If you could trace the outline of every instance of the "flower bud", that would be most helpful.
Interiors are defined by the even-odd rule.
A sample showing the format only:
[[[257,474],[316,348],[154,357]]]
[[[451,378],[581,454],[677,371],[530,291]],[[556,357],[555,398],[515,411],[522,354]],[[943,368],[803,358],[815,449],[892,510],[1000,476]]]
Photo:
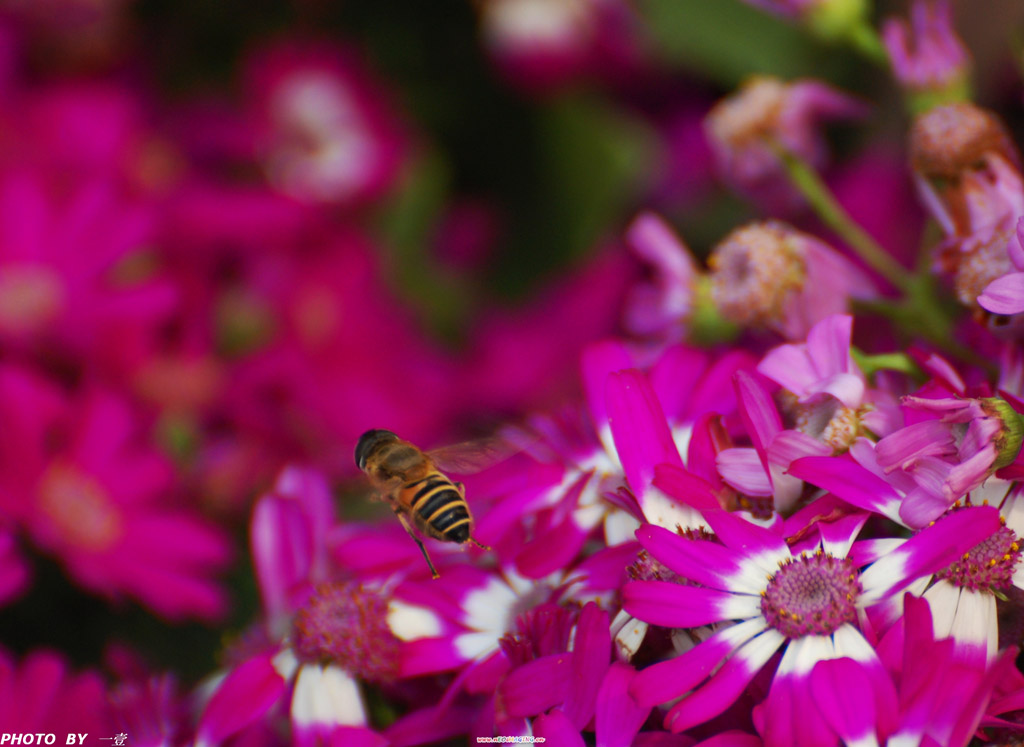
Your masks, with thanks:
[[[991,469],[995,471],[1013,463],[1020,451],[1024,435],[1024,424],[1019,413],[1004,399],[995,397],[981,399],[982,410],[989,416],[1001,420],[1002,427],[994,441],[997,451],[997,455]]]

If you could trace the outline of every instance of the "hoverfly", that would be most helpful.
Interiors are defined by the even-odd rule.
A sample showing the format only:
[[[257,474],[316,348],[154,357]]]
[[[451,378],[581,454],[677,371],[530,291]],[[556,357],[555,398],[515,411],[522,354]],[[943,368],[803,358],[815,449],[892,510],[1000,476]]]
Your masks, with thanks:
[[[472,538],[473,520],[465,495],[464,484],[453,481],[440,471],[439,466],[451,471],[463,473],[476,472],[511,455],[499,442],[491,440],[466,443],[426,452],[388,430],[375,429],[365,432],[359,439],[355,451],[355,463],[364,472],[379,495],[388,501],[407,532],[417,543],[435,579],[439,577],[423,543],[414,531],[409,521],[423,534],[438,540],[462,544],[470,542],[484,550],[491,549]]]

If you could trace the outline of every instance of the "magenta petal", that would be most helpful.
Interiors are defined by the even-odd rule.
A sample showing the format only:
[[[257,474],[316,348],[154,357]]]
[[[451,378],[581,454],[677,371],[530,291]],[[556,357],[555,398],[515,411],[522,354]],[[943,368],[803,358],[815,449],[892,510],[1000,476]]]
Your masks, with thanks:
[[[650,713],[651,707],[641,705],[629,694],[629,688],[636,674],[635,670],[630,666],[621,662],[614,662],[606,673],[598,692],[595,724],[596,738],[596,747],[629,747]]]
[[[653,482],[654,486],[670,496],[701,511],[721,508],[710,486],[705,480],[695,476],[681,466],[666,464],[656,465]]]
[[[709,357],[706,352],[677,344],[669,347],[661,355],[650,372],[650,382],[668,418],[674,422],[679,421],[686,415],[695,392],[695,387],[708,365]]]
[[[517,571],[527,578],[539,579],[559,569],[569,567],[580,551],[588,534],[578,526],[570,515],[565,521],[538,535],[516,555],[515,562]]]
[[[459,654],[452,639],[447,638],[425,638],[404,642],[401,647],[401,655],[400,675],[404,678],[441,672],[456,668],[465,662],[465,658]]]
[[[786,466],[797,459],[810,456],[827,456],[832,454],[832,448],[821,441],[800,431],[787,429],[778,433],[767,450],[769,461],[774,464]]]
[[[392,742],[367,727],[338,726],[331,729],[329,736],[326,741],[329,747],[388,747]],[[318,745],[322,743],[320,735],[312,736],[311,744]]]
[[[736,601],[733,593],[693,586],[684,586],[674,582],[652,581],[631,581],[623,587],[623,608],[632,616],[652,624],[670,628],[689,628],[722,621],[729,618],[730,603]]]
[[[607,340],[590,344],[583,351],[581,357],[582,379],[587,401],[593,422],[599,434],[603,433],[608,424],[608,415],[605,395],[609,375],[620,370],[633,368],[635,364],[624,344],[618,341]]]
[[[901,546],[872,565],[861,574],[861,582],[864,588],[863,602],[870,604],[904,588],[918,578],[941,570],[983,540],[998,530],[1000,523],[999,512],[993,507],[982,506],[965,508],[943,517],[934,524],[923,529]]]
[[[509,673],[499,685],[495,695],[500,705],[499,711],[510,717],[525,717],[534,716],[564,702],[566,698],[572,674],[571,653],[561,653],[546,656],[530,661]]]
[[[292,596],[301,583],[308,580],[313,558],[313,527],[299,502],[270,494],[261,499],[253,509],[250,534],[253,560],[265,609],[272,624],[293,609]]]
[[[853,365],[850,350],[852,337],[853,317],[847,314],[837,314],[828,317],[816,324],[810,331],[807,338],[807,353],[817,373],[823,378],[835,373],[848,373],[852,371]]]
[[[716,467],[723,480],[738,491],[747,495],[768,497],[774,494],[773,482],[765,465],[765,461],[757,451],[748,447],[733,447],[724,449],[716,455]]]
[[[731,706],[783,642],[783,637],[773,630],[769,629],[745,644],[715,673],[707,683],[674,706],[666,716],[665,726],[674,732],[681,732],[718,716]]]
[[[785,344],[774,348],[767,353],[758,365],[756,370],[763,375],[799,397],[809,388],[813,386],[820,378],[817,372],[812,369],[808,356],[803,346],[796,344]]]
[[[760,632],[759,627],[752,623],[742,623],[721,630],[685,653],[668,660],[652,665],[637,673],[630,687],[630,693],[640,705],[654,706],[680,696],[698,685],[738,647]]]
[[[572,669],[568,696],[562,708],[577,730],[584,728],[594,718],[597,694],[611,658],[611,639],[608,613],[600,610],[593,601],[584,606],[577,623],[572,651]]]
[[[909,425],[882,439],[877,444],[875,450],[878,464],[888,471],[897,467],[905,469],[912,465],[914,461],[926,456],[954,456],[956,451],[949,426],[937,420],[928,420]]]
[[[387,744],[393,747],[403,747],[443,741],[452,739],[466,732],[466,725],[470,723],[477,709],[465,706],[448,707],[434,706],[414,711],[400,718],[386,729]]]
[[[274,668],[272,660],[276,651],[249,660],[238,666],[227,676],[208,703],[200,720],[198,731],[200,740],[216,745],[261,717],[284,693],[286,681]]]
[[[814,702],[818,710],[829,725],[841,738],[848,743],[874,738],[876,717],[874,698],[871,683],[859,663],[848,657],[823,661],[816,664],[810,676],[810,684],[815,695]]]
[[[812,456],[799,459],[793,462],[788,469],[788,474],[822,488],[836,495],[854,506],[892,518],[898,515],[900,500],[899,494],[884,480],[849,459],[838,457],[816,457]]]
[[[782,559],[790,555],[784,539],[768,529],[755,525],[736,514],[724,511],[707,512],[706,518],[713,531],[724,544],[736,551],[750,555],[760,555],[766,551]]]
[[[647,524],[637,529],[636,536],[642,545],[653,557],[684,577],[712,589],[736,590],[732,579],[742,576],[742,568],[733,551],[713,541],[699,541],[686,538],[659,526]]]
[[[724,486],[716,467],[717,454],[728,445],[728,436],[722,424],[721,415],[709,412],[701,415],[693,425],[690,441],[688,446],[686,462],[688,470],[694,475],[704,480],[716,491],[721,490]]]
[[[639,371],[631,370],[613,374],[608,378],[607,399],[611,428],[617,453],[630,486],[638,498],[647,490],[654,476],[655,466],[666,463],[682,467],[682,461],[658,399],[646,378]]]
[[[730,731],[721,733],[702,741],[693,747],[764,747],[764,742],[756,735],[738,731]]]
[[[768,464],[766,450],[776,434],[782,430],[782,422],[772,399],[757,380],[750,374],[743,370],[735,372],[734,381],[740,405],[740,413],[745,427],[760,457],[766,472],[768,471]]]
[[[979,305],[989,311],[997,314],[1010,315],[1024,312],[1024,272],[1017,272],[1008,274],[995,280],[988,285],[977,299]]]
[[[534,736],[544,738],[548,744],[570,747],[585,747],[585,743],[579,730],[565,714],[556,709],[547,714],[543,714],[534,719],[533,726]]]

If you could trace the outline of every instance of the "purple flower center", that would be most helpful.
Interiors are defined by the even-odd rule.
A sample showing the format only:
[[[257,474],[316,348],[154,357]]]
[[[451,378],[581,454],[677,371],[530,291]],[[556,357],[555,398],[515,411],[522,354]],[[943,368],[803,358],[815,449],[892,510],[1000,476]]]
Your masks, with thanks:
[[[633,564],[626,569],[629,576],[634,580],[647,581],[653,580],[689,584],[690,582],[669,568],[653,557],[645,550],[641,550]]]
[[[820,550],[812,555],[804,555],[780,565],[779,571],[774,574],[762,596],[761,609],[769,624],[788,637],[797,638],[809,635],[829,635],[842,625],[856,620],[855,601],[862,590],[854,564],[848,558],[837,558]]]
[[[400,642],[391,632],[387,623],[388,603],[382,594],[358,584],[329,583],[318,586],[308,601],[296,614],[293,631],[293,648],[299,659],[306,661],[336,663],[349,672],[367,681],[389,681],[397,675],[400,660],[399,653]]]
[[[1020,558],[1020,542],[1015,532],[1004,525],[993,534],[975,546],[958,560],[935,575],[937,578],[944,579],[955,585],[974,591],[995,591],[1009,589],[1012,585],[1012,574]]]

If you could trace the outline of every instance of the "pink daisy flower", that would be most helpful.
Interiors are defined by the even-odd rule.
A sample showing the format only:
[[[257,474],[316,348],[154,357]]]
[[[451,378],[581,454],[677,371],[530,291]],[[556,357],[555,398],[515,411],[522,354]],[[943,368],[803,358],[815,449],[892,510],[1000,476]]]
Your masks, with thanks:
[[[212,620],[224,612],[223,590],[210,578],[230,557],[225,537],[187,511],[173,508],[166,502],[173,485],[170,463],[139,441],[135,416],[127,404],[111,394],[96,390],[71,403],[51,384],[25,371],[8,367],[0,371],[0,405],[7,423],[0,462],[0,507],[41,549],[60,558],[71,578],[83,587],[116,600],[131,596],[165,618],[199,617]]]
[[[399,675],[398,639],[388,629],[386,596],[378,586],[330,581],[326,537],[334,521],[330,493],[322,476],[313,471],[291,468],[284,470],[272,492],[262,498],[254,509],[251,527],[252,550],[266,616],[248,644],[235,654],[237,662],[229,672],[220,674],[209,687],[212,692],[200,718],[196,745],[215,745],[261,721],[289,720],[292,740],[298,745],[340,744],[374,747],[386,744],[386,740],[368,727],[368,718],[358,679],[385,683]],[[275,708],[287,704],[287,714],[279,714]]]
[[[371,79],[351,51],[325,44],[290,42],[263,50],[250,60],[247,73],[255,138],[270,184],[298,200],[349,205],[378,198],[394,184],[405,157],[406,145],[401,126],[381,85]]]
[[[0,182],[0,339],[18,346],[52,346],[63,353],[65,347],[80,353],[129,329],[166,318],[176,302],[176,292],[164,279],[152,277],[135,282],[117,281],[118,264],[136,255],[152,237],[153,215],[146,205],[124,199],[108,181],[92,180],[75,185],[64,198],[35,173],[10,172]]]
[[[5,651],[0,650],[0,727],[6,733],[89,733],[93,734],[112,733],[113,723],[102,678],[98,672],[88,671],[76,674],[72,672],[64,657],[52,651],[40,650],[31,652],[19,661]]]
[[[654,705],[682,697],[668,712],[665,723],[674,732],[684,731],[726,711],[780,648],[784,650],[760,717],[766,741],[773,744],[828,743],[836,737],[828,719],[816,714],[834,703],[854,703],[859,738],[885,737],[896,727],[893,687],[862,627],[863,609],[901,591],[921,576],[936,571],[999,527],[995,509],[975,508],[944,518],[863,571],[849,552],[866,516],[849,516],[831,524],[817,524],[821,538],[815,549],[795,556],[781,536],[723,511],[704,513],[718,540],[690,539],[658,527],[644,527],[637,534],[648,553],[692,584],[686,585],[669,581],[635,581],[624,586],[624,608],[637,617],[667,628],[687,628],[735,620],[684,654],[641,671],[630,690],[640,703]],[[840,679],[830,680],[827,690],[812,695],[811,680],[818,662],[846,658],[858,674],[853,688]]]

